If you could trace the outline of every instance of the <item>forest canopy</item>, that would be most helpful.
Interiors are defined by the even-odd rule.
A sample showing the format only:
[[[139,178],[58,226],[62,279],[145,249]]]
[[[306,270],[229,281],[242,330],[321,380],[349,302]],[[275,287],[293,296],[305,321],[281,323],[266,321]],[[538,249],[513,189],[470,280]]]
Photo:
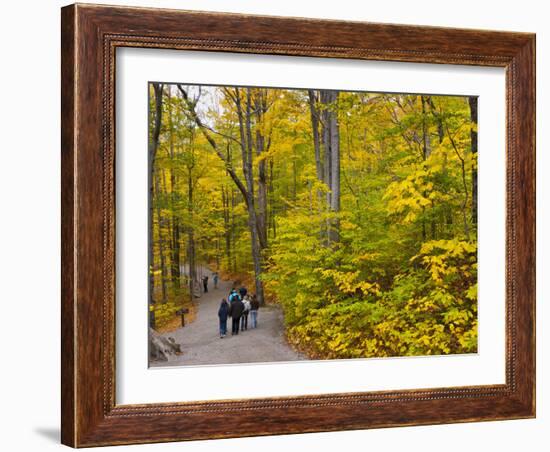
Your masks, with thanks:
[[[288,341],[311,358],[348,358],[468,353],[477,352],[477,97],[316,90],[150,83],[149,88],[150,249],[149,260],[150,308],[154,327],[161,324],[183,306],[190,306],[203,267],[247,283],[262,304],[276,303],[282,307]]]

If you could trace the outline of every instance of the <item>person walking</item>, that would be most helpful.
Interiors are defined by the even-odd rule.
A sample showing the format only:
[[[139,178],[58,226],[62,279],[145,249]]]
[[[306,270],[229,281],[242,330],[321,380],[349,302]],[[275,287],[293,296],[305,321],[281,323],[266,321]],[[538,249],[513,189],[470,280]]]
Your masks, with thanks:
[[[227,332],[227,323],[229,312],[229,304],[224,297],[221,302],[218,312],[219,322],[219,330],[220,338],[225,337]]]
[[[232,335],[238,335],[239,331],[239,327],[240,319],[244,309],[244,305],[240,298],[239,294],[235,290],[230,297],[230,314],[232,318]]]
[[[217,272],[216,271],[213,275],[214,289],[215,289],[219,288],[216,286],[218,286],[219,276]]]
[[[236,289],[233,288],[229,291],[228,300],[230,304],[234,301],[235,297],[239,297],[239,295],[236,290]]]
[[[203,283],[204,293],[207,293],[208,291],[208,276],[204,276],[202,280]]]
[[[257,319],[259,307],[259,303],[256,296],[252,295],[250,303],[251,326],[252,330],[253,329],[257,328]]]
[[[250,311],[251,306],[248,294],[247,296],[244,297],[243,306],[244,304],[244,309],[241,318],[241,330],[244,331],[248,329],[248,315]]]

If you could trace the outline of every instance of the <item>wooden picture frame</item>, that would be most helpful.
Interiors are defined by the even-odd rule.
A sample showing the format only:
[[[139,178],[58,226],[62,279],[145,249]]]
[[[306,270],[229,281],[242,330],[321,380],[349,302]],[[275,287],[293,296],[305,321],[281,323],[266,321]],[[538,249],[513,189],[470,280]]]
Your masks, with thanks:
[[[535,38],[533,34],[289,18],[75,4],[62,8],[62,411],[62,443],[76,447],[296,433],[474,421],[526,418],[535,417]],[[506,383],[501,385],[335,394],[309,396],[135,405],[115,404],[115,123],[115,50],[119,47],[138,47],[302,56],[501,67],[506,68],[506,164]]]

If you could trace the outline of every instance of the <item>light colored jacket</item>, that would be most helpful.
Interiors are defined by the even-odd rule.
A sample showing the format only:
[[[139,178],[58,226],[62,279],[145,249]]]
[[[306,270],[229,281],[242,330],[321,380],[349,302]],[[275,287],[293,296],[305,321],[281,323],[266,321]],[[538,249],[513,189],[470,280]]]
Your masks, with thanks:
[[[243,302],[244,306],[244,311],[250,311],[251,309],[251,304],[249,300],[247,299],[246,298]]]

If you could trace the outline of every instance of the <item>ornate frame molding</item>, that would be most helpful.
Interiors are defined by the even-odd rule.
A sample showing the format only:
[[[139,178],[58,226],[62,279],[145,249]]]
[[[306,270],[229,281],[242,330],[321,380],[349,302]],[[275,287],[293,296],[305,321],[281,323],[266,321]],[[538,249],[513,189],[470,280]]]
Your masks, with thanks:
[[[535,36],[529,34],[256,16],[84,5],[77,4],[62,8],[62,357],[62,442],[73,447],[244,436],[231,429],[231,413],[239,411],[239,424],[256,423],[250,434],[259,435],[531,417],[535,414],[535,109]],[[115,68],[117,47],[140,47],[287,55],[505,67],[507,115],[506,294],[506,385],[338,394],[204,402],[137,405],[116,405],[115,400],[115,126]],[[263,419],[260,431],[257,427],[257,418]]]

